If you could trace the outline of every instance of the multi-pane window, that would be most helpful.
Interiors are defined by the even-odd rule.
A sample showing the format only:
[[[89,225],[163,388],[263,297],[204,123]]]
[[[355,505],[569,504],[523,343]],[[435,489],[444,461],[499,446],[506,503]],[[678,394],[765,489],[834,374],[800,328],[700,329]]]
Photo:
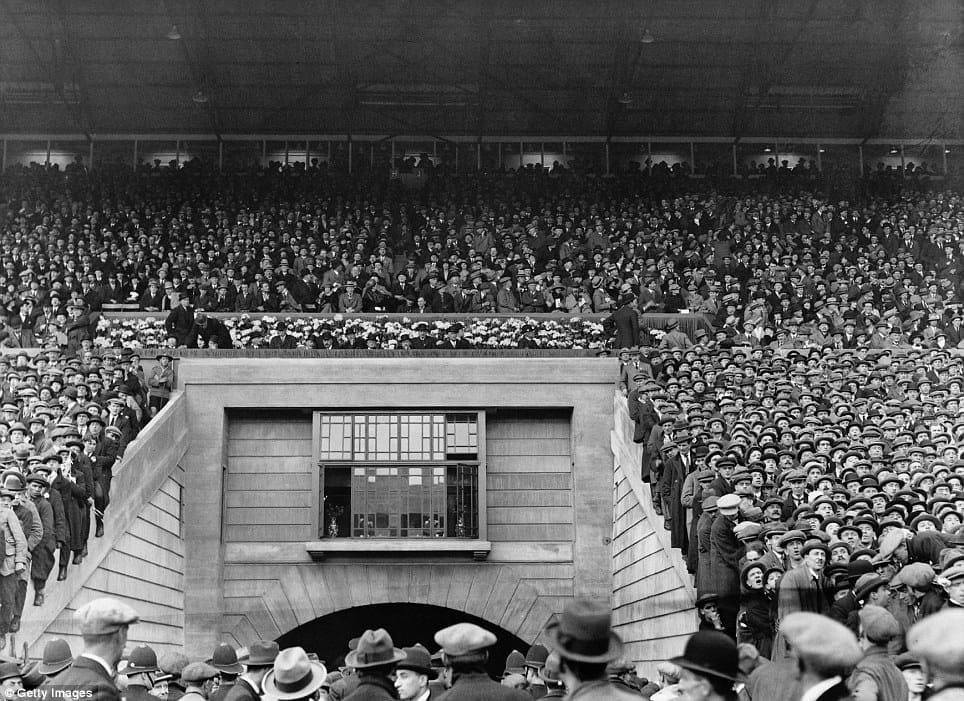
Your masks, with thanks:
[[[478,478],[479,464],[479,413],[412,413],[323,413],[319,415],[319,461],[321,472],[323,511],[320,527],[320,537],[431,538],[477,538],[479,529]]]

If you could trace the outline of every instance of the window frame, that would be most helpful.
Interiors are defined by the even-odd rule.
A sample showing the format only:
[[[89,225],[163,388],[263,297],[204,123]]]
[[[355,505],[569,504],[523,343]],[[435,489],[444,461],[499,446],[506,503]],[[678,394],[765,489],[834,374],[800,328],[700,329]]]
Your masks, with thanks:
[[[486,411],[477,409],[455,408],[422,408],[414,407],[391,410],[347,409],[315,410],[312,415],[312,489],[311,532],[317,542],[418,542],[424,539],[407,537],[375,537],[357,538],[350,535],[344,538],[328,538],[324,532],[324,523],[322,517],[324,481],[324,470],[325,466],[340,467],[360,466],[383,467],[421,466],[444,467],[461,463],[477,466],[477,475],[478,533],[472,538],[444,537],[424,540],[454,543],[487,541],[487,496]],[[320,459],[321,436],[321,419],[322,415],[341,414],[389,415],[395,416],[409,413],[475,414],[477,418],[478,447],[476,460],[414,461],[358,461],[334,460],[324,461]]]

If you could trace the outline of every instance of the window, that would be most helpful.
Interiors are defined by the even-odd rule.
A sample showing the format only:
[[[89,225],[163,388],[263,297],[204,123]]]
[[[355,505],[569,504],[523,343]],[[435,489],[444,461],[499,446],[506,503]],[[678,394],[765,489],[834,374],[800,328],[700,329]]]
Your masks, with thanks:
[[[475,539],[480,536],[480,475],[482,464],[480,449],[480,414],[476,412],[441,413],[408,412],[404,413],[319,413],[316,420],[321,504],[319,523],[319,538],[452,538]]]

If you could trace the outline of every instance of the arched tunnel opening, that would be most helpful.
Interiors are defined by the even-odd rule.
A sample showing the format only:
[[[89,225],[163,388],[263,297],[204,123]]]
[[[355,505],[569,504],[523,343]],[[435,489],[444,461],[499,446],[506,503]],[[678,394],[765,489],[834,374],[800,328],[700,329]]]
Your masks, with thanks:
[[[289,631],[277,639],[280,647],[299,646],[310,652],[315,652],[330,670],[338,669],[349,649],[349,641],[370,629],[385,628],[390,634],[396,647],[407,647],[420,643],[433,653],[440,647],[434,642],[434,633],[442,628],[461,622],[474,623],[492,632],[498,639],[496,644],[490,651],[488,669],[490,675],[498,679],[503,671],[506,658],[514,648],[525,654],[528,650],[529,644],[510,632],[479,617],[459,611],[432,605],[408,603],[390,603],[354,607],[323,616]]]

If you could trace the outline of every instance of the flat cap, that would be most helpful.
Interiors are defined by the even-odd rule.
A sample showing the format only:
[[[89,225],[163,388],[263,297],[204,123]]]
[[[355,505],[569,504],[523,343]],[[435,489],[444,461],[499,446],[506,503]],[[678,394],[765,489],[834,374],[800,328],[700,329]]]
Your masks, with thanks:
[[[738,507],[740,503],[740,497],[734,494],[728,494],[719,498],[717,502],[717,506],[719,510],[728,509],[734,509]]]
[[[881,645],[885,645],[892,639],[901,633],[901,628],[895,617],[888,611],[880,606],[872,605],[867,605],[859,610],[859,618],[861,630],[868,640]]]
[[[219,673],[217,669],[207,663],[198,661],[199,662],[193,662],[184,667],[181,673],[180,680],[185,683],[200,682],[216,677]]]
[[[751,521],[745,521],[737,524],[733,529],[734,533],[738,539],[743,540],[757,537],[762,532],[762,525]]]
[[[845,626],[823,615],[807,612],[794,612],[786,616],[780,624],[780,630],[799,658],[809,667],[819,670],[836,670],[853,667],[864,655],[854,634]]]
[[[74,616],[79,626],[82,635],[108,635],[139,621],[139,616],[133,608],[116,599],[109,597],[104,597],[90,601],[75,612]]]
[[[443,629],[435,633],[434,640],[442,649],[447,656],[454,657],[465,655],[491,647],[497,642],[496,636],[492,633],[477,625],[469,623],[459,623]]]
[[[927,662],[929,669],[936,674],[951,674],[959,676],[964,666],[964,610],[948,608],[926,617],[909,629],[907,636],[907,643],[909,651]]]
[[[900,569],[889,582],[891,588],[902,585],[911,587],[917,589],[925,589],[935,580],[935,571],[931,566],[925,563],[911,563]]]
[[[964,577],[964,562],[957,562],[941,573],[940,578],[950,583],[960,579]]]
[[[792,529],[793,530],[786,531],[779,541],[781,547],[784,547],[791,542],[798,540],[802,542],[806,542],[806,536],[804,532],[800,530]]]

